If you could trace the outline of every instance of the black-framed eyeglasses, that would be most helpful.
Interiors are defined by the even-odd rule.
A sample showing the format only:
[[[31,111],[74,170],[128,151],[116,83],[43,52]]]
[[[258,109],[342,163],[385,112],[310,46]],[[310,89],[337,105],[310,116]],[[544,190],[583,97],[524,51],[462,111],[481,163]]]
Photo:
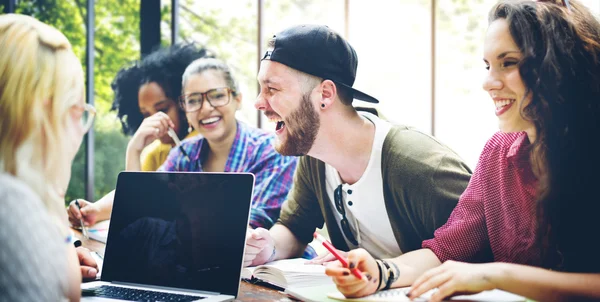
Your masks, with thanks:
[[[358,242],[355,237],[351,230],[349,222],[346,216],[346,212],[344,207],[342,191],[342,186],[341,184],[334,190],[334,196],[335,206],[337,210],[342,216],[340,223],[343,232],[345,236],[353,245],[358,246]]]
[[[229,104],[233,90],[227,87],[222,88],[217,88],[209,90],[205,92],[196,92],[183,95],[179,97],[179,104],[182,109],[186,112],[194,112],[199,110],[203,107],[204,99],[206,99],[212,107],[221,107]]]

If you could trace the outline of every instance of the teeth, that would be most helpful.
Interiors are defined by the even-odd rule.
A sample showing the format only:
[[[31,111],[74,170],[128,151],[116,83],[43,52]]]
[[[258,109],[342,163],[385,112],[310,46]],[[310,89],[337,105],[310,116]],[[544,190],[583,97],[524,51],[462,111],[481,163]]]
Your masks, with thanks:
[[[501,99],[503,100],[499,100],[495,101],[495,105],[497,109],[501,108],[514,102],[516,100],[512,99]]]
[[[206,124],[213,123],[221,119],[219,118],[221,117],[213,117],[211,118],[206,119],[199,121],[203,124]]]

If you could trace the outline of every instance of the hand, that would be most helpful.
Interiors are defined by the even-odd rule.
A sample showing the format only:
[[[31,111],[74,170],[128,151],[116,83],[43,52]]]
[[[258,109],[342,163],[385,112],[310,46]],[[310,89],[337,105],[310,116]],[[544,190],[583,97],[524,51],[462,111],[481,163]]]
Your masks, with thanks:
[[[268,230],[259,227],[259,228],[253,230],[249,228],[247,229],[246,240],[246,245],[244,257],[244,267],[249,266],[255,266],[263,264],[270,260],[274,250],[274,241],[270,234]]]
[[[167,134],[169,127],[175,130],[175,126],[167,114],[163,112],[158,112],[144,119],[138,129],[133,136],[128,145],[128,150],[140,153],[144,148],[155,140]]]
[[[347,256],[349,267],[343,267],[339,261],[329,263],[326,268],[326,275],[331,276],[339,291],[345,296],[349,298],[361,297],[375,293],[379,284],[379,268],[374,258],[365,250],[361,248],[349,252]],[[349,271],[354,267],[358,268],[367,278],[367,280],[357,278]]]
[[[81,270],[81,274],[83,279],[92,279],[96,278],[98,271],[97,263],[95,261],[90,252],[87,248],[81,247],[76,248],[76,252],[78,256]]]
[[[441,265],[427,271],[420,276],[413,284],[409,294],[409,298],[413,299],[434,288],[439,288],[431,297],[429,301],[441,301],[445,298],[455,295],[468,294],[472,294],[487,290],[493,289],[496,287],[491,281],[490,275],[497,271],[493,263],[489,264],[473,264],[451,261],[447,261]]]
[[[89,226],[95,224],[97,221],[100,210],[97,205],[89,202],[82,199],[77,199],[81,208],[81,211],[75,203],[75,200],[72,201],[67,209],[68,214],[71,225],[76,226],[80,226],[80,219],[84,218],[83,219],[84,225]]]
[[[307,261],[306,264],[326,265],[331,262],[333,262],[337,260],[334,255],[327,251],[325,254],[317,256],[316,258]],[[348,252],[337,250],[337,251],[342,257],[347,258],[348,256]]]

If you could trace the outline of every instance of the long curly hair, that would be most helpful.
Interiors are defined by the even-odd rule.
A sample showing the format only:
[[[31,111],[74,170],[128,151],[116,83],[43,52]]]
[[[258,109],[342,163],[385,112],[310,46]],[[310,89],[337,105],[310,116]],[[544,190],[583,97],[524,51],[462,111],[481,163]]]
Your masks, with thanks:
[[[563,1],[501,1],[490,11],[489,23],[504,18],[508,23],[511,34],[523,55],[519,68],[520,74],[527,89],[527,96],[531,95],[531,102],[521,109],[524,118],[533,122],[537,133],[535,142],[531,146],[531,161],[533,170],[538,180],[537,202],[537,239],[542,251],[541,266],[553,269],[582,272],[600,272],[600,265],[594,248],[599,228],[595,221],[600,201],[594,187],[600,183],[600,163],[594,145],[600,134],[600,24],[590,11],[576,0],[571,0],[568,8]]]
[[[144,118],[140,111],[138,103],[138,90],[143,85],[152,82],[157,83],[163,90],[166,96],[176,104],[182,89],[182,75],[188,65],[195,60],[204,57],[214,57],[211,53],[204,48],[194,44],[176,44],[170,47],[160,49],[150,54],[140,61],[135,62],[121,69],[113,81],[111,86],[115,94],[111,110],[117,110],[117,114],[122,124],[123,132],[128,135],[134,135]],[[178,137],[185,137],[188,125],[185,113],[177,106],[180,119],[180,129],[176,129]]]

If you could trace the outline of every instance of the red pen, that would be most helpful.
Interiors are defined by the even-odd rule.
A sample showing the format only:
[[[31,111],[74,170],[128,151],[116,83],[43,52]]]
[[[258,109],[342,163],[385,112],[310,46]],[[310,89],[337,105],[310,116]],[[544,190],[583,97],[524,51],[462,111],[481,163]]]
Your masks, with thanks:
[[[344,267],[348,267],[348,261],[338,253],[338,252],[329,241],[328,241],[322,236],[316,232],[313,235],[315,239],[316,239],[323,244],[323,246],[331,252],[340,262]],[[352,269],[351,270],[352,274],[356,277],[360,279],[366,280],[366,278],[356,267]]]

